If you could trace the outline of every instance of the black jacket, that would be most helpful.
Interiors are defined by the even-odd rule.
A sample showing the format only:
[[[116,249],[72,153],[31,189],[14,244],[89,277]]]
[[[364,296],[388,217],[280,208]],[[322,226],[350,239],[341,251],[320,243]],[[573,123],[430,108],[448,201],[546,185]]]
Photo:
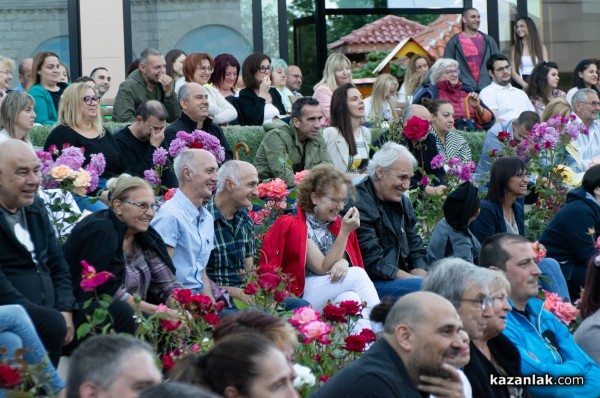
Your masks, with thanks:
[[[36,197],[33,204],[24,208],[28,230],[34,245],[38,262],[37,267],[28,250],[19,242],[6,220],[4,215],[0,214],[0,305],[19,304],[25,307],[47,307],[62,311],[71,311],[77,308],[75,301],[67,264],[64,259],[47,212],[42,199]]]
[[[399,269],[408,272],[414,269],[427,269],[426,252],[421,238],[415,230],[416,219],[413,207],[408,197],[403,194],[402,203],[382,202],[377,199],[374,186],[371,177],[367,177],[356,186],[356,193],[354,201],[348,204],[346,211],[352,206],[356,206],[360,213],[360,226],[356,231],[363,258],[365,269],[372,280],[393,280]]]
[[[470,344],[470,361],[464,368],[464,372],[471,384],[473,397],[498,398],[511,398],[508,389],[504,386],[492,386],[490,383],[490,375],[501,376],[494,366],[472,342]],[[488,341],[488,346],[493,356],[507,373],[507,376],[520,376],[520,355],[518,349],[505,335],[501,334]],[[524,388],[522,397],[531,397],[526,388]]]
[[[266,101],[260,97],[252,90],[248,88],[245,88],[240,91],[238,99],[239,109],[242,114],[242,118],[244,125],[255,125],[262,126],[264,121],[264,108]],[[280,115],[285,115],[287,114],[280,95],[276,88],[272,87],[268,90],[272,98],[272,103],[279,111]]]
[[[181,112],[180,117],[167,127],[164,134],[165,136],[163,143],[168,148],[173,140],[175,140],[177,132],[181,131],[185,131],[186,133],[190,133],[198,129],[197,122],[193,121],[185,112]],[[225,161],[233,159],[233,153],[222,129],[219,125],[213,123],[211,118],[205,118],[203,125],[202,130],[218,138],[225,151]]]
[[[136,138],[132,133],[128,126],[113,134],[122,156],[125,172],[144,179],[144,171],[148,170],[153,168],[153,154],[156,148],[148,141],[142,141]],[[168,168],[163,171],[162,178],[162,185],[171,188],[178,186],[176,178],[171,168]],[[169,151],[164,139],[161,147]]]
[[[74,283],[76,300],[81,303],[95,294],[84,292],[78,287],[81,280],[81,261],[86,260],[90,265],[94,266],[97,272],[107,271],[115,275],[115,278],[111,279],[96,289],[98,294],[107,294],[112,296],[122,284],[125,273],[126,262],[123,250],[123,243],[126,231],[128,226],[119,220],[111,209],[107,209],[94,212],[85,218],[75,226],[64,247],[65,258],[70,265],[71,277]],[[175,269],[164,242],[160,236],[153,228],[149,227],[147,232],[136,234],[135,238],[144,250],[151,248],[156,252],[175,274]],[[146,301],[157,304],[161,302],[158,298],[147,297]]]
[[[547,249],[547,255],[562,264],[566,263],[586,267],[588,262],[597,252],[593,240],[588,231],[591,227],[598,233],[600,229],[600,207],[593,199],[586,196],[586,192],[583,186],[570,191],[567,195],[567,203],[554,217],[543,232],[539,240]]]
[[[340,397],[349,398],[377,397],[386,398],[416,398],[428,396],[419,392],[412,382],[404,364],[399,356],[384,338],[375,343],[362,357],[352,362],[334,376],[309,397],[314,398],[336,398]]]

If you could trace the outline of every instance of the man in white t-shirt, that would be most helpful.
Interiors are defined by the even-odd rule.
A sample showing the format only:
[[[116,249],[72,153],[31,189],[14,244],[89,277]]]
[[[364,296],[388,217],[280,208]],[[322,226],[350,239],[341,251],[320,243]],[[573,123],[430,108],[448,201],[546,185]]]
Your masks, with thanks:
[[[505,56],[501,54],[494,54],[487,60],[486,65],[489,74],[492,79],[492,83],[480,92],[480,99],[484,103],[491,109],[496,118],[496,122],[508,121],[518,118],[522,112],[535,110],[528,96],[520,89],[514,87],[510,84],[511,78],[511,66]]]

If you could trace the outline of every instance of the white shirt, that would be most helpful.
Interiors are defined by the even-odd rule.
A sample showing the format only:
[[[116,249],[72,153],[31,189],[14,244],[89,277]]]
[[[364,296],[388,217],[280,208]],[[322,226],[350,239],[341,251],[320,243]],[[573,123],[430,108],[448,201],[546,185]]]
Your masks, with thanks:
[[[579,135],[576,141],[579,156],[582,161],[584,169],[587,170],[589,162],[596,156],[600,155],[600,122],[597,120],[593,120],[588,128],[588,135],[582,134]],[[583,124],[583,121],[578,116],[573,113],[576,117],[575,123]]]
[[[535,111],[535,109],[525,92],[512,86],[510,83],[506,86],[502,86],[493,82],[480,92],[480,99],[486,106],[497,113],[497,119],[504,120],[512,120],[519,117],[520,114],[525,111]]]

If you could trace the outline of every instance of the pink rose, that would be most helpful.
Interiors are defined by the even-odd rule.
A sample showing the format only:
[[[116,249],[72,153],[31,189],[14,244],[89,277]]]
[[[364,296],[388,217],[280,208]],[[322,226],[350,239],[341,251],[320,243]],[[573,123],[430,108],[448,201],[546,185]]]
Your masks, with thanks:
[[[310,170],[303,170],[294,174],[294,185],[297,186],[298,186],[304,177],[309,174]]]
[[[307,344],[313,341],[317,341],[324,344],[328,344],[332,341],[326,336],[331,332],[331,326],[324,322],[319,320],[314,320],[300,327],[300,331],[305,338],[303,340],[303,344]]]
[[[306,324],[312,321],[318,320],[320,319],[319,312],[309,307],[302,307],[295,309],[293,314],[289,321],[292,325],[297,326]]]

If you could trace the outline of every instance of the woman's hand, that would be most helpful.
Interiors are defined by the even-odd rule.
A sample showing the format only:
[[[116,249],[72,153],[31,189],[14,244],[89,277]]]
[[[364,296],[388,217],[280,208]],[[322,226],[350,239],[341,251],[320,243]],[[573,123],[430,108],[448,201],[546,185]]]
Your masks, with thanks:
[[[476,92],[472,92],[467,95],[469,105],[477,110],[478,114],[482,115],[483,113],[483,108],[480,104],[480,100],[479,96]]]
[[[345,233],[349,234],[354,231],[360,227],[360,215],[358,209],[355,207],[351,207],[342,219],[342,223],[341,228]]]
[[[269,76],[265,76],[262,80],[259,87],[259,92],[258,96],[263,98],[266,99],[269,92],[269,90],[271,86],[271,81]]]
[[[345,259],[340,259],[333,265],[328,273],[330,274],[330,282],[335,283],[341,281],[344,279],[349,268],[349,262]]]

